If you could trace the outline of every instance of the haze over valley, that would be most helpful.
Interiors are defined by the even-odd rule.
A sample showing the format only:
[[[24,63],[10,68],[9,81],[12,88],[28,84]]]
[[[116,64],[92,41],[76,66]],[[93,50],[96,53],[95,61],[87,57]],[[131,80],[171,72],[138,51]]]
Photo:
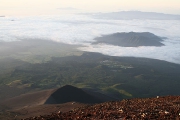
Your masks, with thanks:
[[[155,19],[157,20],[146,19],[140,18],[142,19],[132,19],[128,20],[116,19],[117,20],[109,19],[99,19],[94,18],[90,15],[83,15],[76,14],[72,15],[48,16],[26,17],[8,17],[8,16],[0,18],[2,24],[0,26],[0,40],[6,42],[16,41],[37,39],[44,40],[48,40],[57,42],[62,43],[74,45],[82,45],[77,49],[84,51],[97,52],[113,56],[127,56],[142,57],[158,59],[167,61],[175,63],[180,63],[180,37],[179,32],[180,24],[179,20],[171,18],[171,20],[167,19],[161,20]],[[95,38],[103,35],[107,35],[117,33],[117,32],[121,33],[122,32],[148,32],[152,33],[157,36],[167,38],[161,43],[165,45],[160,47],[146,46],[140,46],[136,48],[130,47],[126,48],[114,45],[104,44],[91,44],[96,41]],[[0,51],[4,51],[3,47],[1,47]]]
[[[121,119],[125,120],[130,119],[140,119],[144,120],[151,119],[172,119],[180,120],[180,115],[180,33],[180,2],[177,0],[153,0],[149,1],[131,0],[122,1],[116,0],[100,0],[96,1],[78,0],[75,1],[69,0],[64,1],[60,0],[37,0],[25,1],[19,0],[15,1],[7,0],[2,0],[0,6],[0,119],[5,120],[14,119],[18,120],[23,119],[30,120],[55,119],[59,120],[74,119],[101,119],[106,120]]]

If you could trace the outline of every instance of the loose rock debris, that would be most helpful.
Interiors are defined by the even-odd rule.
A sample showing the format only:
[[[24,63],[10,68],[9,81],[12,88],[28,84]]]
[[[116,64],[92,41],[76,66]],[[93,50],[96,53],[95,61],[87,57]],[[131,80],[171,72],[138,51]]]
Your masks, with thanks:
[[[22,120],[180,120],[180,96],[172,96],[160,97],[161,96],[155,98],[137,99],[125,99],[121,101],[115,101],[102,103],[100,104],[90,105],[80,108],[75,109],[64,113],[62,112],[53,113],[50,115],[33,117],[24,119]]]

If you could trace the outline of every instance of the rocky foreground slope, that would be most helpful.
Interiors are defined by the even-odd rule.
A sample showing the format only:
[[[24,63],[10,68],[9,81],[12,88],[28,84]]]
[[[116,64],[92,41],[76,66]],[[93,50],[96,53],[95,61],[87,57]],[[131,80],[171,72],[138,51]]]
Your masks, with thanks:
[[[99,104],[91,105],[84,107],[75,109],[68,112],[64,112],[64,113],[60,111],[57,113],[53,113],[50,115],[31,117],[23,120],[132,120],[153,120],[180,120],[180,96],[167,96],[165,97],[158,97],[154,98],[138,99],[125,100],[119,101],[107,102]]]

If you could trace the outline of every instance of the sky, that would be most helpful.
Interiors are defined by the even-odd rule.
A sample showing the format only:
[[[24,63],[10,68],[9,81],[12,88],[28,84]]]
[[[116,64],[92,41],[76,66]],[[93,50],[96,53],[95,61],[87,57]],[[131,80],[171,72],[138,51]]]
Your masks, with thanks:
[[[107,12],[128,11],[136,11],[157,12],[172,14],[180,14],[180,0],[0,0],[0,15],[11,16],[15,16],[42,15],[55,15],[63,13],[80,12],[78,13],[87,12]]]

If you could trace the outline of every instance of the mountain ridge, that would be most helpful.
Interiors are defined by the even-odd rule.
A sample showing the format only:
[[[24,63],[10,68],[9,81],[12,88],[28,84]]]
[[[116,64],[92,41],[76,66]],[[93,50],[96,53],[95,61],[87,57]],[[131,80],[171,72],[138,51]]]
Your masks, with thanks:
[[[122,20],[138,19],[143,19],[158,20],[180,20],[180,15],[168,14],[154,12],[150,12],[134,11],[119,11],[121,12],[116,12],[104,13],[100,13],[88,14],[91,16],[95,18],[103,19],[107,19]]]

